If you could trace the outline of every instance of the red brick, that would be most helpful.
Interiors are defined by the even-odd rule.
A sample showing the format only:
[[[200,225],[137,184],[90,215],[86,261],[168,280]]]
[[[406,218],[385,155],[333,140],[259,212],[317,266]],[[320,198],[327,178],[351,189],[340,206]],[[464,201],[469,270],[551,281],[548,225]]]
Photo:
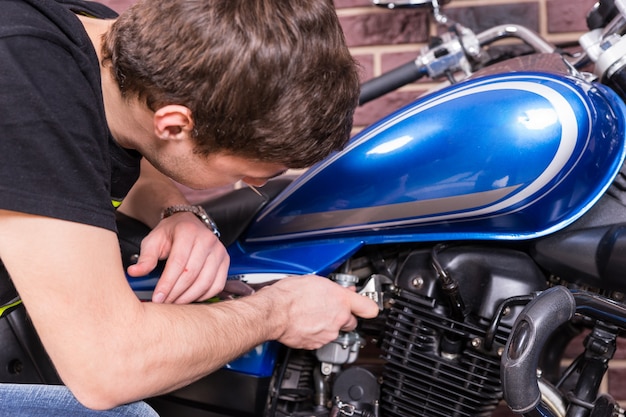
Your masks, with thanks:
[[[584,349],[584,343],[585,339],[589,332],[590,331],[583,331],[581,334],[573,338],[570,342],[564,354],[564,359],[573,359],[577,357]]]
[[[374,76],[374,59],[372,54],[355,54],[354,57],[357,62],[358,62],[360,69],[359,73],[361,82],[368,80]]]
[[[547,0],[547,7],[548,33],[559,33],[577,31],[587,31],[586,20],[586,15],[596,1],[597,0]]]
[[[619,338],[617,341],[617,349],[614,355],[614,359],[622,359],[620,360],[626,359],[626,340],[623,338]]]
[[[415,51],[407,52],[400,52],[388,53],[382,54],[381,59],[381,69],[383,73],[391,70],[407,63],[415,60],[418,56],[421,48],[416,47]]]
[[[534,31],[539,31],[539,7],[537,3],[524,3],[512,2],[512,4],[504,4],[484,6],[447,8],[444,12],[448,17],[477,32],[483,31],[498,25],[507,24],[517,24],[522,25]]]
[[[381,13],[374,12],[340,17],[341,22],[346,38],[348,45],[352,47],[359,46],[416,43],[425,42],[428,38],[428,27],[427,14],[419,10],[398,10],[394,11],[385,11]]]
[[[372,5],[371,1],[367,0],[334,0],[334,4],[337,9],[353,7],[357,7],[370,6]]]
[[[609,393],[615,398],[622,401],[626,400],[626,368],[609,367],[608,378]]]

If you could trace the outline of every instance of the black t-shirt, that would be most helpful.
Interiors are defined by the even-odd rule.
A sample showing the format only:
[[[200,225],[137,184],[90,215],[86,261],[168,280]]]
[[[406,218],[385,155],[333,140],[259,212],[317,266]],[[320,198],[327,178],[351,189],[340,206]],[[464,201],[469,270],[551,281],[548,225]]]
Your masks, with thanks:
[[[139,175],[139,153],[119,148],[112,138],[106,122],[102,96],[99,64],[94,48],[76,14],[80,13],[99,18],[116,18],[116,13],[101,4],[74,0],[0,0],[0,208],[62,219],[116,230],[114,210],[112,200],[122,200]]]

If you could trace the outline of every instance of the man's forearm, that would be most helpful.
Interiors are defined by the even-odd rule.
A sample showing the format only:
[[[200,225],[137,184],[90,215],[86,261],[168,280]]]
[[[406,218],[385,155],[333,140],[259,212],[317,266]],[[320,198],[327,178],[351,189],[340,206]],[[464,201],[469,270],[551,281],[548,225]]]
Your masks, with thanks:
[[[80,401],[91,408],[106,409],[125,403],[168,392],[186,385],[218,369],[228,362],[242,355],[264,341],[275,338],[281,325],[275,321],[280,318],[270,314],[271,310],[270,300],[261,294],[243,299],[208,305],[168,305],[144,303],[133,321],[129,321],[127,327],[118,330],[117,348],[101,349],[101,356],[91,370],[72,367],[79,375],[65,375],[66,382]],[[124,358],[123,364],[118,358]]]

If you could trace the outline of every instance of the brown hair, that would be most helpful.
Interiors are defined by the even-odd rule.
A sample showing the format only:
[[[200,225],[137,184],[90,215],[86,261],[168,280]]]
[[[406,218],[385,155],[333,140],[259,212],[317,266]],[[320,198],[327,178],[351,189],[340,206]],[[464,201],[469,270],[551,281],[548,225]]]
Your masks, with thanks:
[[[191,108],[195,124],[194,134],[198,152],[207,155],[213,152],[223,152],[265,162],[279,163],[291,168],[300,168],[309,166],[344,146],[349,137],[359,89],[357,68],[347,46],[331,0],[139,0],[118,18],[106,36],[103,48],[104,63],[109,61],[123,95],[141,97],[153,111],[166,104],[180,104]]]

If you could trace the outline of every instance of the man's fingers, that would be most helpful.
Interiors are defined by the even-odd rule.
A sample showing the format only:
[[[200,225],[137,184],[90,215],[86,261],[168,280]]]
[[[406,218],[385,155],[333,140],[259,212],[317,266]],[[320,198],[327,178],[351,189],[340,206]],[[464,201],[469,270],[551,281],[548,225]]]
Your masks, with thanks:
[[[158,258],[153,256],[146,256],[142,257],[140,256],[136,264],[131,265],[127,268],[127,272],[130,276],[135,277],[140,277],[149,274],[156,266],[158,262]]]
[[[184,248],[176,253],[172,252],[169,257],[162,275],[155,289],[153,301],[157,302],[178,303],[187,303],[207,299],[221,291],[225,282],[229,263],[229,258],[225,250],[221,246],[217,245],[209,248],[203,245],[194,245],[191,249]]]
[[[193,282],[197,273],[197,269],[191,267],[188,263],[190,259],[184,259],[184,263],[175,258],[172,254],[167,260],[164,270],[155,288],[153,296],[153,302],[161,303],[162,302],[172,302],[180,296]]]
[[[351,316],[346,324],[344,324],[340,330],[345,332],[349,332],[355,330],[357,326],[357,320],[355,316]]]
[[[352,306],[351,308],[354,315],[364,318],[373,318],[377,316],[379,312],[379,308],[376,302],[365,296],[354,293],[350,295],[352,296],[351,302]]]
[[[130,276],[137,277],[146,275],[152,271],[157,265],[160,259],[162,259],[164,247],[163,249],[157,235],[156,237],[153,231],[146,237],[142,241],[139,255],[136,263],[127,268],[127,272]]]

